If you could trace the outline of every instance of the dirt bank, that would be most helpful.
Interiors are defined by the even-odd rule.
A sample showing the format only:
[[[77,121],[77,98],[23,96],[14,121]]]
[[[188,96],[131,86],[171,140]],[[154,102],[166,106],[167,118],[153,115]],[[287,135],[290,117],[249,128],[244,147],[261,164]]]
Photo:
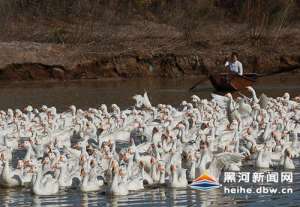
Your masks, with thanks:
[[[233,51],[239,52],[240,58],[244,65],[245,72],[253,72],[262,73],[280,70],[287,70],[300,67],[300,5],[299,1],[267,0],[263,1],[241,0],[200,0],[186,1],[170,0],[166,1],[156,0],[121,0],[101,1],[69,0],[25,1],[18,0],[4,2],[0,7],[0,80],[91,79],[102,78],[158,77],[177,77],[190,76],[217,71],[222,71],[225,58]]]
[[[78,46],[54,44],[48,44],[24,42],[13,42],[9,43],[0,43],[1,52],[0,59],[0,80],[35,80],[58,79],[64,80],[75,79],[121,78],[146,77],[165,77],[170,78],[175,77],[192,76],[215,71],[221,71],[224,60],[229,51],[223,50],[216,51],[211,48],[204,49],[193,52],[187,50],[150,53],[146,51],[134,51],[123,53],[98,53],[88,49],[84,46]],[[289,70],[293,68],[300,68],[300,54],[268,53],[255,54],[248,51],[240,51],[241,55],[240,58],[244,65],[246,72],[251,72],[262,73],[280,70]]]

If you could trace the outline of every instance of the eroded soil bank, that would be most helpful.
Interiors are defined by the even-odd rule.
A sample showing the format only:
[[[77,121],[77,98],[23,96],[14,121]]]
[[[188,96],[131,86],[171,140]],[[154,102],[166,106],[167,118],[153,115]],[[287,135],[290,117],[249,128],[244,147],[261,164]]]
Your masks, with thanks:
[[[8,43],[0,43],[1,52],[0,57],[0,80],[42,80],[59,79],[63,80],[86,79],[117,78],[156,77],[164,77],[169,78],[176,77],[193,76],[208,73],[222,71],[222,66],[226,58],[230,53],[230,49],[216,50],[208,48],[199,50],[166,51],[153,52],[138,50],[123,53],[119,52],[107,53],[100,53],[84,45],[80,46],[67,45],[63,44],[49,44],[25,42],[12,42]],[[300,54],[294,53],[265,52],[259,53],[240,50],[240,58],[244,65],[245,72],[267,73],[266,72],[285,70],[288,71],[295,68],[300,68]]]
[[[4,2],[0,7],[0,80],[42,80],[61,79],[66,80],[83,79],[154,77],[183,77],[222,71],[225,59],[233,51],[238,52],[246,72],[267,73],[274,71],[287,71],[300,67],[300,0],[294,1],[270,0],[266,1],[220,0],[183,1],[173,0],[164,1],[160,0],[126,1],[122,0],[106,1],[67,0],[29,1],[16,0]]]

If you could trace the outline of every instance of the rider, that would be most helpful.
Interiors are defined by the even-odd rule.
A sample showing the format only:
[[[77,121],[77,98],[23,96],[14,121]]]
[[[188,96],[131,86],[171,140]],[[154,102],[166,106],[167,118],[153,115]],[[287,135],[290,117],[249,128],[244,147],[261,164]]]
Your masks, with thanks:
[[[229,61],[226,61],[225,66],[228,69],[232,72],[237,74],[241,76],[243,75],[243,67],[241,62],[239,61],[238,60],[238,53],[234,52],[232,52],[231,57]]]

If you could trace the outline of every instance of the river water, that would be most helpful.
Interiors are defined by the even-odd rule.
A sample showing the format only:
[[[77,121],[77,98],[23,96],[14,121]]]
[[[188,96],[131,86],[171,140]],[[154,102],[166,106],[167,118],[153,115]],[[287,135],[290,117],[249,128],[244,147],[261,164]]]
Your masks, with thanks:
[[[177,105],[183,100],[188,100],[192,93],[187,90],[198,80],[194,78],[192,79],[175,79],[169,80],[149,79],[92,81],[56,82],[28,82],[0,83],[0,109],[5,110],[9,108],[23,108],[29,104],[35,107],[39,107],[44,104],[48,106],[56,106],[59,111],[66,109],[69,105],[73,104],[80,108],[86,109],[90,107],[96,107],[103,103],[108,104],[116,103],[123,109],[130,106],[134,103],[131,97],[137,93],[148,92],[151,101],[154,105],[160,103],[165,103]],[[29,189],[4,189],[0,188],[0,206],[225,206],[300,206],[300,161],[295,159],[296,169],[293,173],[293,183],[289,186],[293,191],[293,193],[287,194],[267,194],[263,195],[257,194],[241,194],[237,195],[229,194],[225,195],[223,187],[206,192],[189,189],[171,189],[164,187],[151,189],[147,187],[145,190],[132,193],[127,196],[119,197],[109,197],[100,192],[82,194],[74,190],[62,190],[58,195],[50,196],[34,196]],[[287,91],[293,96],[300,95],[300,75],[296,73],[292,75],[279,75],[260,79],[255,86],[255,88],[259,94],[263,92],[269,96],[278,96]],[[208,81],[204,81],[196,94],[202,98],[208,98],[214,90]],[[242,171],[255,171],[255,169],[250,168],[246,168]]]
[[[183,100],[188,100],[193,93],[189,92],[189,88],[200,79],[204,77],[199,78],[177,79],[144,79],[122,80],[105,80],[101,81],[93,80],[71,81],[65,82],[48,81],[42,82],[0,82],[0,109],[5,110],[9,108],[23,108],[29,104],[39,108],[44,104],[50,106],[55,106],[60,110],[66,109],[69,105],[73,104],[80,108],[86,109],[89,107],[96,107],[103,103],[110,105],[110,104],[115,103],[125,108],[134,104],[132,96],[147,91],[151,102],[155,105],[159,103],[166,103],[174,105],[178,105]],[[300,95],[300,73],[295,73],[295,75],[277,75],[259,79],[255,86],[258,94],[263,92],[270,96],[279,96],[287,91],[293,96]],[[202,98],[209,98],[211,93],[214,91],[209,81],[203,81],[199,89],[195,94]],[[245,91],[245,95],[249,95]]]

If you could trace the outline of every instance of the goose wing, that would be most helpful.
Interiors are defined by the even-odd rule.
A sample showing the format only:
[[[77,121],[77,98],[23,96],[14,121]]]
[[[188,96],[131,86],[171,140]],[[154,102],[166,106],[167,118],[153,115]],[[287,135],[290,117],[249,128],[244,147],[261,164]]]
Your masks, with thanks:
[[[212,97],[212,101],[216,102],[221,108],[226,109],[227,109],[230,103],[230,98],[225,96],[223,96],[216,94],[212,93],[211,95]]]
[[[248,104],[246,103],[244,99],[242,100],[240,101],[242,102],[240,102],[238,110],[241,115],[249,115],[252,111],[252,107]]]
[[[269,98],[263,93],[262,93],[259,99],[259,102],[258,102],[261,108],[264,109],[267,107],[269,100]]]
[[[144,106],[147,108],[151,108],[152,106],[147,93],[146,91],[144,94]]]
[[[213,160],[210,165],[209,167],[209,171],[210,175],[215,177],[218,180],[222,170],[225,166],[225,165],[230,164],[238,163],[242,160],[243,156],[237,153],[224,152],[214,156]]]

